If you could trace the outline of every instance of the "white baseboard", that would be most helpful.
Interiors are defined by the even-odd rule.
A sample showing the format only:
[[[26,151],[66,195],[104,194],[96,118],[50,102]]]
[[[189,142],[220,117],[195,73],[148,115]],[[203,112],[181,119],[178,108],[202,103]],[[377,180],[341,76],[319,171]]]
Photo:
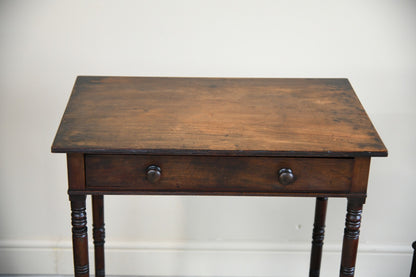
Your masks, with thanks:
[[[148,243],[115,243],[106,243],[106,272],[110,275],[163,276],[278,276],[286,277],[307,276],[309,264],[309,244],[277,244],[234,242],[218,242]],[[0,241],[0,274],[72,274],[72,251],[70,242],[57,243],[44,241]],[[409,246],[369,245],[362,244],[359,248],[356,277],[368,277],[375,276],[379,277],[408,276],[411,264],[412,250]],[[322,277],[338,275],[340,256],[340,245],[324,245],[324,253],[321,272]],[[91,272],[93,272],[93,252],[90,247]]]

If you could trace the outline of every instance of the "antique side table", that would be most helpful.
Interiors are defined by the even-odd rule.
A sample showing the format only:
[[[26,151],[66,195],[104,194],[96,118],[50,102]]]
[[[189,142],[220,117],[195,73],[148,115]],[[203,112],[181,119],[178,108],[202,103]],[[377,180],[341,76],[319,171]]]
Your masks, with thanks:
[[[52,153],[67,153],[69,191],[72,213],[73,254],[75,276],[89,276],[88,246],[85,204],[87,194],[92,195],[93,225],[96,276],[104,276],[104,239],[103,194],[118,194],[221,195],[286,196],[303,196],[316,197],[316,205],[309,276],[319,276],[327,202],[328,197],[347,197],[347,210],[340,271],[340,276],[354,276],[362,208],[365,201],[371,156],[387,156],[387,151],[347,79],[284,79],[262,78],[170,78],[148,77],[104,77],[80,76],[76,81],[52,147]]]

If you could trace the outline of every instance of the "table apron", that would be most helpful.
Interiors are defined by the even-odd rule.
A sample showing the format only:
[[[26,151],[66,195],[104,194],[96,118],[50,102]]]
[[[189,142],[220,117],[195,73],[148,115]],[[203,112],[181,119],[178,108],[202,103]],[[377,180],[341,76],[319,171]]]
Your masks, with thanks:
[[[85,159],[85,193],[92,194],[172,194],[185,195],[189,194],[204,195],[216,195],[301,196],[345,196],[353,194],[363,195],[366,191],[352,191],[355,159],[351,158],[314,158],[270,157],[236,157],[214,156],[160,156],[138,155],[94,155],[86,154]],[[289,184],[282,184],[279,180],[279,173],[280,169],[291,169],[294,176],[293,182]],[[153,182],[149,181],[147,170],[151,166],[157,166],[160,170],[160,179]],[[72,193],[83,191],[78,188],[69,188]]]

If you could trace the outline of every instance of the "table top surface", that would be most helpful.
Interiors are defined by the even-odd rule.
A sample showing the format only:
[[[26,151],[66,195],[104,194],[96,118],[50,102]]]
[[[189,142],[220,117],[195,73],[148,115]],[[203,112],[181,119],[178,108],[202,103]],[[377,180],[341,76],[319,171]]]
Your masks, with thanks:
[[[242,156],[302,156],[343,157],[366,156],[387,156],[387,151],[347,79],[308,79],[250,78],[190,78],[156,77],[113,77],[79,76],[76,81],[52,147],[52,152],[67,153],[110,153],[173,155],[219,155]]]

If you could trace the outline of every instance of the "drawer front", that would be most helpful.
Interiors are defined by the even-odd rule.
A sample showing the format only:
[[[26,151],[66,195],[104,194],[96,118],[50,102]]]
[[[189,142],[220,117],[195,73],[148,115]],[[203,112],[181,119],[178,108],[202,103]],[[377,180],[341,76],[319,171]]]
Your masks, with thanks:
[[[87,191],[122,192],[131,192],[147,194],[155,193],[186,194],[260,194],[312,192],[333,193],[346,193],[350,191],[354,159],[344,158],[297,158],[263,157],[232,157],[210,156],[158,156],[136,155],[85,155],[86,185]]]

